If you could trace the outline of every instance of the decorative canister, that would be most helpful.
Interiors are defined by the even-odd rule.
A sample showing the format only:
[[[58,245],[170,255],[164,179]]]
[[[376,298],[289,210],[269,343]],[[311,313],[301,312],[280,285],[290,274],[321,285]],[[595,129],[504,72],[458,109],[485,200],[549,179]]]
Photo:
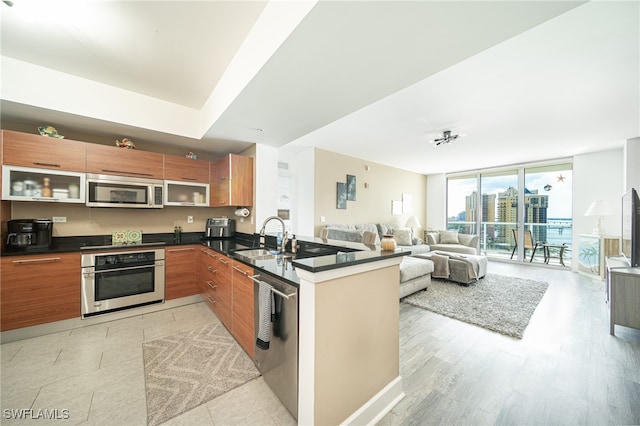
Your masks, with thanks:
[[[69,194],[69,198],[73,198],[75,199],[79,198],[79,187],[77,184],[71,183],[68,187]]]
[[[385,251],[392,251],[396,249],[397,245],[395,239],[393,235],[383,235],[380,244],[381,249]]]

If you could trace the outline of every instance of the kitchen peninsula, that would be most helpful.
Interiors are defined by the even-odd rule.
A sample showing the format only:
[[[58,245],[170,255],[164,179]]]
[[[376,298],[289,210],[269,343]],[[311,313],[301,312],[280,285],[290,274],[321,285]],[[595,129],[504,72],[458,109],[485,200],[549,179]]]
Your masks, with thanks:
[[[167,250],[179,245],[200,247],[241,262],[253,268],[255,274],[265,273],[284,280],[298,287],[299,331],[298,422],[302,424],[370,423],[382,417],[403,395],[401,378],[399,374],[399,329],[398,292],[399,264],[405,252],[383,252],[364,245],[308,238],[298,238],[300,244],[308,250],[285,262],[275,259],[248,261],[234,254],[237,250],[249,248],[254,245],[250,235],[236,235],[236,239],[214,240],[201,240],[202,233],[184,233],[180,243],[174,242],[172,234],[144,234],[143,244],[164,243]],[[49,252],[31,255],[50,255],[54,253],[77,253],[81,246],[109,244],[108,236],[57,237]],[[80,327],[127,315],[126,311],[86,320],[76,318],[56,322],[66,328]],[[190,296],[132,310],[131,315],[138,309],[148,311],[164,309],[179,303],[193,303],[203,299],[196,294]],[[42,328],[47,333],[54,331],[57,324],[45,324],[28,329]],[[14,253],[2,252],[3,262],[9,262],[16,257]],[[19,329],[1,333],[5,339],[23,331]],[[334,254],[323,255],[330,249]]]

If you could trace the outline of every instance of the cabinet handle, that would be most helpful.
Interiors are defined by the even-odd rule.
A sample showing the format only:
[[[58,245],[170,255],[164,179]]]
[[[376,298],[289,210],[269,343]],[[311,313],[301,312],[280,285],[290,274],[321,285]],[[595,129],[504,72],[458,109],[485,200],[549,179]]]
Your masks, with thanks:
[[[58,198],[48,197],[32,197],[32,200],[37,201],[59,201],[59,199]]]
[[[175,252],[188,251],[192,251],[195,249],[193,248],[181,248],[179,249],[169,249],[166,251],[171,252]]]
[[[211,282],[213,281],[206,281],[207,285],[212,289],[216,289],[218,287]]]
[[[214,304],[217,302],[214,300],[212,300],[210,296],[208,296],[206,297],[208,301],[212,304]]]
[[[146,176],[153,176],[151,173],[147,173],[137,172],[118,170],[110,169],[102,169],[103,172],[112,173],[118,173],[131,175]]]
[[[212,273],[216,273],[217,271],[211,267],[210,266],[206,268]]]
[[[52,163],[34,162],[32,163],[35,165],[45,166],[52,167],[61,167],[61,165]]]
[[[181,180],[192,181],[196,181],[197,179],[193,177],[183,177],[185,176],[181,177]]]
[[[246,276],[249,274],[245,271],[235,266],[232,266],[232,268]]]
[[[226,265],[227,265],[230,263],[221,259],[223,258],[218,258],[220,257],[216,258],[218,261]]]
[[[206,252],[207,255],[211,257],[216,258],[214,253],[210,252]]]
[[[50,258],[31,259],[23,260],[16,260],[12,261],[12,263],[17,264],[36,263],[53,262],[59,261],[62,259],[59,257],[54,257]]]

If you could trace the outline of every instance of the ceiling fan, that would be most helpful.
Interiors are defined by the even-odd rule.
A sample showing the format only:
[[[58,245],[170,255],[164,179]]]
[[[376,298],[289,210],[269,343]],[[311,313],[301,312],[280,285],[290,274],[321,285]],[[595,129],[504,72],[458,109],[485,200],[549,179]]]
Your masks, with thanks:
[[[442,144],[447,144],[452,142],[458,138],[459,137],[465,135],[454,134],[449,130],[445,130],[442,135],[438,135],[440,136],[432,141],[438,146]]]

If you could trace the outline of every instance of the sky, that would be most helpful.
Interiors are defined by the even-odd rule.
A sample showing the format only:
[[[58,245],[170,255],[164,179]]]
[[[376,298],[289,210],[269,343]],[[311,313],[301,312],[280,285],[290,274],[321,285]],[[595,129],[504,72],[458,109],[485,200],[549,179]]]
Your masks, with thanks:
[[[572,218],[572,171],[568,170],[548,172],[530,173],[525,174],[525,187],[531,191],[538,190],[538,194],[544,194],[549,196],[547,218]],[[449,200],[447,217],[455,216],[465,210],[465,196],[471,194],[476,188],[476,179],[471,179],[449,180]],[[497,194],[504,191],[511,186],[517,188],[517,175],[515,175],[482,177],[482,193]],[[551,188],[547,191],[543,188],[549,184]],[[560,180],[561,175],[564,179]]]

